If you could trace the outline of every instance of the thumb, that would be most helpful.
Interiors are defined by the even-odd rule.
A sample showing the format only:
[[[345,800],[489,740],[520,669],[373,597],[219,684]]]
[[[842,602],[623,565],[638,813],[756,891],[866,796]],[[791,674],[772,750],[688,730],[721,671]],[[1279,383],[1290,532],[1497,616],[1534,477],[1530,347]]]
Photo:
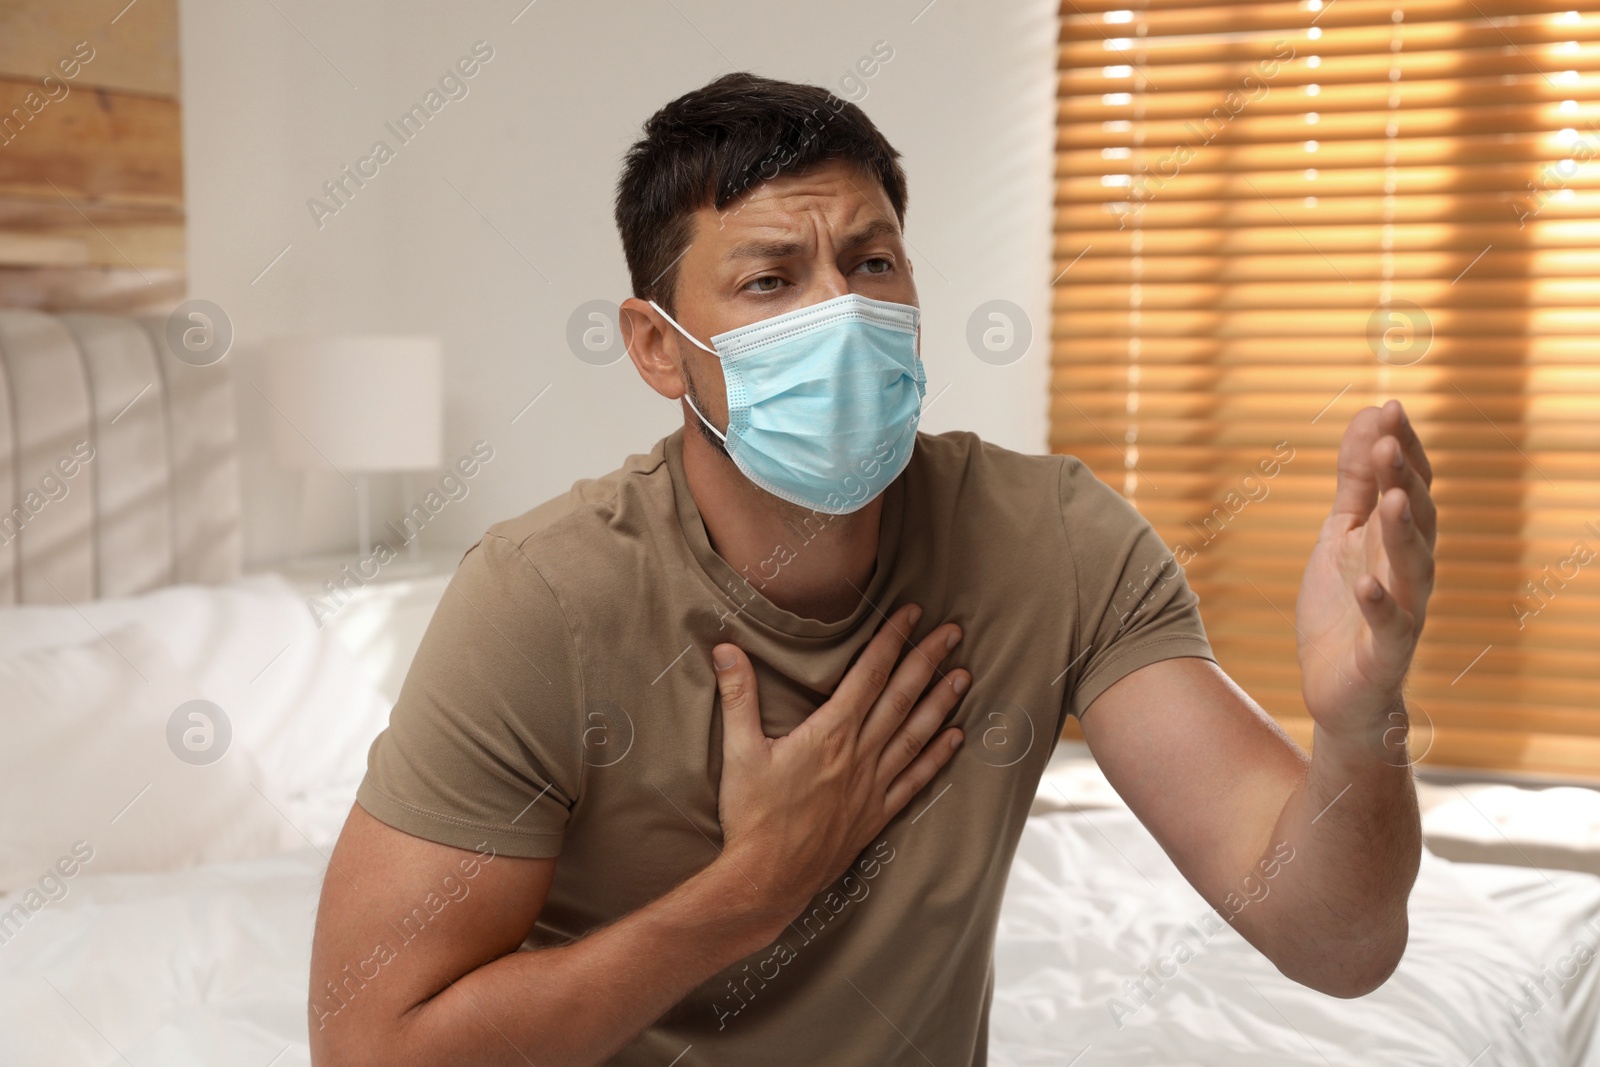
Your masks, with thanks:
[[[736,645],[723,643],[712,648],[712,659],[721,700],[725,751],[754,751],[757,744],[765,740],[760,721],[755,672],[749,659]]]

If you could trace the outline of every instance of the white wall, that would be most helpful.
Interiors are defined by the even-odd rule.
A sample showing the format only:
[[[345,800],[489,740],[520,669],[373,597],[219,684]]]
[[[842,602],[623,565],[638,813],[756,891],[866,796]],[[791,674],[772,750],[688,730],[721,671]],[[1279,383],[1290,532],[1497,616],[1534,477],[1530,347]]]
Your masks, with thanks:
[[[353,493],[333,471],[298,478],[277,469],[266,446],[273,418],[260,351],[264,337],[290,332],[423,332],[443,337],[446,355],[445,457],[453,459],[484,438],[496,451],[463,500],[446,507],[428,528],[424,545],[459,551],[488,526],[646,450],[679,422],[678,407],[648,390],[625,359],[599,368],[576,359],[566,343],[568,317],[582,302],[630,294],[610,207],[620,159],[645,119],[666,101],[735,68],[845,90],[839,79],[881,39],[895,52],[858,101],[902,153],[911,191],[907,222],[924,318],[922,343],[930,398],[951,387],[924,416],[927,431],[966,428],[1009,448],[1045,451],[1057,5],[1050,0],[901,0],[871,7],[833,0],[791,9],[700,0],[643,3],[506,0],[465,9],[417,0],[321,5],[308,0],[255,4],[184,0],[180,6],[191,295],[216,301],[235,326],[246,483],[246,552],[251,564],[354,546]],[[1035,329],[1029,353],[1007,366],[980,361],[967,347],[967,321],[980,304],[1001,297],[1022,306]],[[386,128],[481,39],[495,54],[412,142],[402,145]],[[396,156],[319,229],[305,203],[383,138]],[[376,497],[380,520],[396,514],[433,480],[419,475],[407,492],[392,478]]]

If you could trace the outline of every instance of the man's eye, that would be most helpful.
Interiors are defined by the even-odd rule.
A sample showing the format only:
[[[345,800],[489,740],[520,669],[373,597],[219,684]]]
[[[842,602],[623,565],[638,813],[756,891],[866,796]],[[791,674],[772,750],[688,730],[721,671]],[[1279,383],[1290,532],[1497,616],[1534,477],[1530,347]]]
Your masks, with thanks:
[[[783,280],[780,276],[768,275],[752,279],[746,284],[746,288],[758,292],[771,292],[780,287]],[[779,283],[770,286],[762,284],[767,282]]]
[[[865,267],[874,264],[881,265],[881,269],[869,269],[866,273],[873,274],[877,274],[886,273],[893,268],[892,262],[886,258],[882,257],[873,257],[863,262],[860,266]]]

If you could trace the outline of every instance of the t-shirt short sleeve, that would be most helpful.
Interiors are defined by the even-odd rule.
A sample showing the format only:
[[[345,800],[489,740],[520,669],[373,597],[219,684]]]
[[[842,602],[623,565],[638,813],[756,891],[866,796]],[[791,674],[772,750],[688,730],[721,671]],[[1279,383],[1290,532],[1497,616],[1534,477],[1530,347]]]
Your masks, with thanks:
[[[1067,711],[1080,718],[1089,705],[1116,681],[1139,668],[1165,659],[1184,657],[1214,658],[1199,615],[1198,599],[1187,582],[1183,569],[1147,520],[1128,501],[1096,477],[1081,461],[1066,455],[1060,474],[1061,511],[1076,579],[1078,619],[1068,676],[1074,681]]]
[[[553,857],[559,854],[566,824],[582,787],[581,733],[582,679],[576,648],[557,598],[522,549],[507,537],[489,532],[463,557],[427,628],[384,731],[374,740],[356,801],[375,818],[408,834],[457,847],[523,857]]]

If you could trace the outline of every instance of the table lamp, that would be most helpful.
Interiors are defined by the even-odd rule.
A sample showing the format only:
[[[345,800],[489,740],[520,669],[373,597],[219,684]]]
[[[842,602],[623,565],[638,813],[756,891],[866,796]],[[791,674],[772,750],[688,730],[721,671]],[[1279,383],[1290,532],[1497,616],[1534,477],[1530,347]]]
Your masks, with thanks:
[[[295,469],[333,469],[355,484],[361,558],[371,556],[370,474],[384,472],[434,470],[442,465],[442,391],[441,344],[437,337],[393,335],[291,336],[269,338],[266,344],[275,453],[282,464]]]

